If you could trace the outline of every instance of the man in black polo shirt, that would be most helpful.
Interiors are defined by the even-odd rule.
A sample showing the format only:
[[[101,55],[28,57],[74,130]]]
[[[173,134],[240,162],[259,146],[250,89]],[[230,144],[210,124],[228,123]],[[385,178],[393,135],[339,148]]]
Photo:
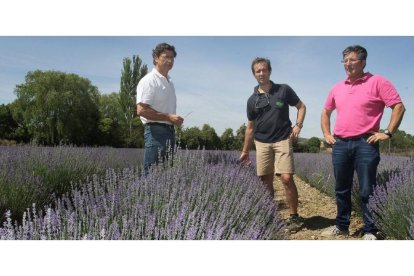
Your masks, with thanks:
[[[276,84],[270,81],[271,70],[271,64],[269,60],[264,58],[256,58],[252,63],[251,69],[258,83],[247,102],[247,112],[248,122],[245,134],[245,139],[243,149],[239,160],[245,163],[249,163],[249,151],[253,136],[256,148],[257,174],[261,179],[269,191],[272,198],[274,198],[274,191],[273,182],[275,174],[279,177],[284,187],[286,199],[288,203],[290,211],[290,217],[287,223],[287,227],[292,233],[297,231],[303,226],[303,220],[298,214],[298,192],[293,178],[294,170],[292,139],[297,139],[301,130],[305,116],[306,111],[306,107],[293,90],[292,88],[285,84]],[[289,106],[294,106],[298,109],[296,123],[293,127],[289,117]]]

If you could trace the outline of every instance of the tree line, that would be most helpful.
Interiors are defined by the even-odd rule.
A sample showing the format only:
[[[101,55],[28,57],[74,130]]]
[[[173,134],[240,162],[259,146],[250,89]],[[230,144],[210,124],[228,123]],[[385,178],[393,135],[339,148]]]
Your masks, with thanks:
[[[137,147],[144,147],[144,130],[142,122],[136,113],[136,88],[141,78],[147,74],[148,68],[136,54],[131,58],[124,58],[121,73],[119,91],[108,94],[101,94],[96,86],[92,84],[90,80],[75,74],[56,71],[44,71],[38,70],[27,72],[24,83],[16,85],[14,92],[16,96],[16,100],[9,104],[0,104],[0,144],[10,144],[31,143],[50,146],[65,144],[84,146]],[[211,126],[206,124],[199,128],[195,127],[185,128],[181,127],[177,128],[177,135],[180,147],[192,149],[200,148],[232,150],[241,148],[244,140],[245,125],[242,125],[234,136],[232,128],[227,128],[220,138]]]
[[[98,89],[88,79],[75,74],[56,71],[44,71],[38,70],[27,72],[24,83],[16,85],[14,92],[16,96],[16,100],[9,104],[0,104],[0,144],[8,144],[31,143],[50,146],[64,144],[84,146],[135,147],[141,148],[144,144],[144,127],[136,112],[136,88],[141,78],[147,74],[148,68],[136,54],[131,58],[124,58],[121,71],[119,91],[108,94],[101,94]],[[230,128],[225,129],[224,133],[219,137],[213,127],[205,124],[201,127],[177,127],[177,140],[181,148],[195,149],[200,148],[211,150],[240,150],[243,145],[246,126],[242,124],[235,132]],[[388,143],[381,143],[382,152],[401,152],[414,147],[414,137],[399,130]],[[296,152],[320,152],[321,139],[314,137],[308,139],[301,139],[293,145]]]

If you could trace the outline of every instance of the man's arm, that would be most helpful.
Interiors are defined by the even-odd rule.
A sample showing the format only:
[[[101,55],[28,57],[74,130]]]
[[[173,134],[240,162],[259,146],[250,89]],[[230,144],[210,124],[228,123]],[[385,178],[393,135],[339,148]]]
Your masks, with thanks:
[[[387,128],[391,133],[395,133],[400,125],[404,115],[406,109],[405,108],[403,104],[404,103],[398,103],[392,106],[391,107],[392,111],[391,116],[391,118]]]
[[[245,162],[249,160],[249,154],[250,146],[252,141],[254,128],[254,121],[248,121],[247,126],[245,132],[245,136],[244,143],[241,155],[239,159],[241,160],[239,161]]]
[[[391,107],[392,111],[391,116],[391,118],[387,128],[390,133],[392,134],[396,132],[403,118],[403,116],[405,112],[405,108],[403,104],[404,103],[398,103],[392,106]],[[367,139],[368,144],[369,143],[373,143],[390,139],[390,136],[382,132],[379,132],[375,133]]]
[[[181,117],[175,114],[170,114],[164,113],[157,111],[152,108],[147,104],[142,103],[138,103],[137,106],[137,114],[149,120],[160,121],[166,121],[170,122],[175,125],[179,126],[183,124],[184,119]]]
[[[296,106],[295,106],[297,109],[297,117],[296,122],[293,128],[293,130],[291,136],[297,139],[302,128],[306,113],[306,108],[305,104],[301,101],[300,100]]]
[[[336,142],[335,138],[332,136],[330,128],[330,119],[332,112],[332,110],[328,110],[324,108],[322,112],[321,119],[321,126],[322,130],[325,140],[327,143],[332,145],[333,144]]]

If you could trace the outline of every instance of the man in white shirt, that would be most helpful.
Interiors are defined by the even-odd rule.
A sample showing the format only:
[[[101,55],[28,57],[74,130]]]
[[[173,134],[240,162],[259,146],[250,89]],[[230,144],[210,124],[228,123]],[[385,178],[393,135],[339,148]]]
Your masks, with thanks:
[[[176,55],[175,47],[166,43],[162,43],[157,45],[153,52],[153,59],[154,69],[144,77],[140,81],[137,87],[137,113],[140,117],[144,125],[144,139],[145,143],[144,162],[144,168],[145,174],[148,174],[151,165],[158,162],[159,157],[165,159],[169,151],[173,150],[175,143],[175,125],[179,126],[183,124],[184,119],[176,114],[176,97],[174,85],[168,73],[172,69]]]

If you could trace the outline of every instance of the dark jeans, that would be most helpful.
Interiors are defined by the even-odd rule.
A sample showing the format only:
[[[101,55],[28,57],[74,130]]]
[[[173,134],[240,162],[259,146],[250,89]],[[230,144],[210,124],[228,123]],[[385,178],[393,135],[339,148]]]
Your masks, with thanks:
[[[336,142],[333,147],[332,159],[336,183],[335,187],[337,208],[337,212],[336,223],[338,228],[345,231],[349,228],[351,213],[351,194],[354,172],[356,170],[359,183],[359,191],[362,202],[362,207],[364,226],[364,233],[375,233],[377,230],[373,222],[371,214],[368,208],[368,204],[369,196],[371,195],[376,184],[377,167],[380,161],[379,144],[368,144],[364,138],[346,139],[336,138]]]
[[[160,161],[165,161],[165,158],[167,158],[169,153],[172,153],[174,148],[175,142],[175,131],[173,126],[169,126],[161,124],[145,124],[144,133],[145,150],[144,153],[144,172],[147,176],[151,165],[156,164]]]

